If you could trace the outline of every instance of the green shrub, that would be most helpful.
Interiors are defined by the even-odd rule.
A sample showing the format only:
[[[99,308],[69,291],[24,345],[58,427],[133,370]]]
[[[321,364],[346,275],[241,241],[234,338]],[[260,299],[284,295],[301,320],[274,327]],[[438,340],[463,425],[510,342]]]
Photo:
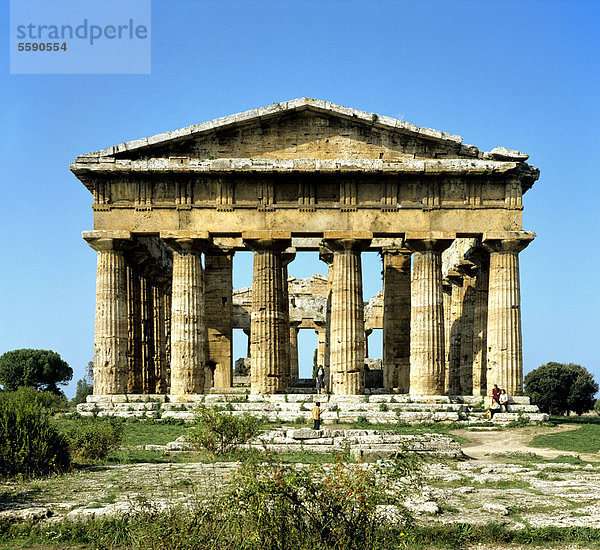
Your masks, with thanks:
[[[70,465],[70,458],[68,444],[64,436],[59,433],[49,417],[48,410],[36,399],[30,399],[32,394],[24,388],[20,391],[2,393],[0,399],[0,476],[10,477],[19,475],[26,477],[46,475],[51,473],[65,471]]]
[[[248,533],[251,540],[246,540],[251,548],[330,548],[361,549],[374,547],[381,533],[381,529],[390,520],[378,511],[378,506],[387,505],[392,507],[396,526],[408,525],[412,518],[402,503],[401,493],[380,475],[383,468],[348,465],[339,461],[331,465],[316,465],[302,468],[278,463],[248,463],[237,473],[228,500],[239,503],[238,510],[228,506],[230,518],[228,523],[236,535]]]
[[[238,445],[246,442],[260,433],[262,429],[262,422],[258,418],[245,414],[237,417],[230,413],[214,410],[201,405],[196,411],[194,424],[190,430],[188,439],[194,447],[205,449],[215,456],[224,454],[232,450]]]
[[[49,413],[53,413],[66,408],[68,406],[66,397],[62,394],[58,394],[50,391],[39,391],[32,387],[23,386],[14,391],[0,394],[1,398],[6,398],[26,403],[27,402],[35,404]]]
[[[114,417],[109,419],[100,419],[94,418],[83,421],[78,425],[67,432],[67,435],[72,456],[77,459],[90,462],[101,461],[107,458],[109,454],[119,446],[121,442],[123,433],[123,420]]]

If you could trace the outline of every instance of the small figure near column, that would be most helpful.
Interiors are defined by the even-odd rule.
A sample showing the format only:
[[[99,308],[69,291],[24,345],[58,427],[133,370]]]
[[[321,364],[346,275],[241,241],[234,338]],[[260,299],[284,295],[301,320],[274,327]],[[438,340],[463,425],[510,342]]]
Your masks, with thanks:
[[[313,429],[316,430],[320,430],[320,418],[325,409],[321,409],[320,406],[320,402],[316,402],[314,407],[312,409],[312,418],[314,422]]]
[[[324,378],[324,369],[322,365],[319,365],[316,375],[316,385],[317,393],[320,394],[325,390],[324,385],[325,385]]]

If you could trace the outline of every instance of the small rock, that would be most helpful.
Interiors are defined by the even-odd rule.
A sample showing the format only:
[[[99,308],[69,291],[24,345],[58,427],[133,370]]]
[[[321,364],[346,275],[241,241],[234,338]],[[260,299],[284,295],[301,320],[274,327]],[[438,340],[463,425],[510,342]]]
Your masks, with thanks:
[[[502,516],[505,516],[509,514],[509,511],[507,507],[503,505],[494,503],[484,503],[482,509],[487,512]]]
[[[437,515],[440,510],[438,505],[433,501],[415,502],[411,501],[407,501],[405,504],[408,509],[412,512],[417,514],[430,515]]]
[[[19,508],[7,510],[0,512],[0,519],[17,522],[24,521],[39,521],[50,517],[54,514],[49,508],[34,507],[32,508]]]

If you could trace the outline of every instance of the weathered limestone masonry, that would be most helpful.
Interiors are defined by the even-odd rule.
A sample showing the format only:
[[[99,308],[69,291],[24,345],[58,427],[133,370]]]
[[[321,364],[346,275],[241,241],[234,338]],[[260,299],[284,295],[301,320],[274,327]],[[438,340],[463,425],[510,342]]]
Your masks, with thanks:
[[[83,236],[98,253],[94,398],[119,402],[124,394],[169,395],[171,401],[183,401],[198,393],[232,391],[232,331],[239,319],[232,292],[233,257],[236,251],[254,250],[254,264],[250,319],[243,328],[251,337],[251,393],[268,395],[286,391],[298,376],[297,330],[310,329],[318,333],[318,362],[325,367],[329,390],[340,396],[364,393],[367,338],[374,328],[384,331],[384,392],[417,395],[484,395],[495,382],[517,396],[523,391],[518,254],[535,236],[522,229],[522,196],[539,177],[539,170],[526,163],[528,155],[501,147],[484,153],[455,135],[305,97],[78,156],[71,170],[93,195],[94,229]],[[328,278],[320,280],[319,311],[311,316],[300,315],[302,299],[288,276],[288,264],[305,251],[317,251],[328,266]],[[362,294],[361,253],[367,251],[381,253],[384,273],[383,293],[365,307]]]

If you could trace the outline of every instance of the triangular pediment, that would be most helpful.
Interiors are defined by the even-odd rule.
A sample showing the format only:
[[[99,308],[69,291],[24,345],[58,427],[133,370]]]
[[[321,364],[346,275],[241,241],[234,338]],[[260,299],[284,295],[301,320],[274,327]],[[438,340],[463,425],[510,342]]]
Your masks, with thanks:
[[[310,98],[302,98],[225,117],[208,122],[118,145],[80,157],[109,157],[134,160],[151,158],[182,157],[202,159],[238,158],[293,159],[303,158],[326,159],[364,158],[369,159],[437,158],[473,157],[475,148],[462,146],[462,137],[416,126],[401,120],[357,110]]]

